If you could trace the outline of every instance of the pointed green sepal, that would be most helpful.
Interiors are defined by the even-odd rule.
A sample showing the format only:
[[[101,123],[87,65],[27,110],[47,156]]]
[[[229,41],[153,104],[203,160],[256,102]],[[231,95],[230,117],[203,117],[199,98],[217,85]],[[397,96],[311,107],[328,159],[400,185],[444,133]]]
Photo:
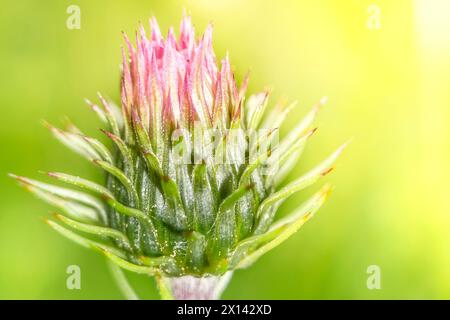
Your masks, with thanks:
[[[55,218],[59,220],[74,229],[83,232],[93,235],[103,237],[109,237],[118,241],[124,245],[128,250],[132,250],[131,249],[130,243],[126,235],[119,231],[111,228],[94,225],[90,224],[82,223],[76,221],[59,214],[55,214]]]
[[[272,211],[268,209],[272,206],[277,204],[286,199],[293,194],[309,186],[317,181],[321,177],[332,171],[334,162],[343,151],[347,144],[345,144],[340,147],[330,156],[321,163],[306,174],[285,186],[265,199],[261,204],[256,214],[257,224],[254,233],[259,234],[265,231],[272,219]]]
[[[331,191],[331,187],[327,184],[317,193],[303,204],[297,211],[275,223],[266,233],[248,238],[237,245],[231,257],[230,268],[245,268],[249,266],[261,256],[283,242],[296,232],[313,216],[326,200]]]
[[[125,258],[126,255],[119,249],[102,244],[81,236],[74,232],[49,219],[44,220],[49,226],[62,235],[72,241],[86,248],[91,249],[102,252],[107,251],[112,253],[116,256]]]

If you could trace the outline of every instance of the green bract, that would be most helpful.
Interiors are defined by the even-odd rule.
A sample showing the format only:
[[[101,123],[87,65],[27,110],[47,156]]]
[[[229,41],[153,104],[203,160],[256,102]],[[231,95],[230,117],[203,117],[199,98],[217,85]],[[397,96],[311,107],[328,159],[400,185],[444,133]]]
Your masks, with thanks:
[[[151,20],[152,34],[148,39],[142,27],[136,37],[136,47],[125,37],[129,54],[124,53],[122,80],[122,101],[120,109],[99,95],[100,106],[87,101],[108,128],[103,131],[111,141],[109,148],[96,139],[86,136],[72,124],[63,130],[47,125],[56,138],[68,147],[88,159],[105,172],[105,183],[99,184],[76,176],[54,172],[47,174],[68,187],[61,187],[18,176],[13,176],[30,191],[60,210],[48,223],[54,229],[79,244],[100,251],[118,266],[137,273],[174,278],[188,275],[197,277],[220,276],[231,270],[247,267],[263,254],[279,244],[295,232],[315,213],[325,200],[330,190],[329,186],[324,187],[294,213],[278,221],[274,218],[278,207],[286,198],[312,184],[331,170],[334,162],[343,149],[343,146],[305,175],[282,187],[280,183],[296,162],[308,139],[315,130],[312,125],[318,110],[319,104],[282,140],[278,142],[278,129],[293,106],[274,109],[270,116],[263,116],[269,98],[267,92],[251,96],[245,103],[246,79],[238,90],[227,56],[218,68],[212,47],[211,28],[196,42],[189,17],[184,17],[178,41],[171,28],[166,40],[162,38],[155,20]]]

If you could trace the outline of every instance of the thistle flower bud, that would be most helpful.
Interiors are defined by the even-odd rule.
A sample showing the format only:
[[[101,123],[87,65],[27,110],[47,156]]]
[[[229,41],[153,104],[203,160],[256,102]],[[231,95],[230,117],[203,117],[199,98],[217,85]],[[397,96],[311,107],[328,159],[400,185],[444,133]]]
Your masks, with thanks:
[[[54,229],[77,243],[100,251],[121,268],[158,277],[162,293],[177,298],[215,298],[232,271],[249,266],[262,255],[282,242],[299,229],[320,207],[329,193],[331,187],[325,186],[295,212],[282,219],[275,220],[276,209],[286,198],[310,185],[330,171],[343,146],[305,175],[282,187],[280,183],[296,162],[309,138],[316,131],[312,126],[318,109],[317,105],[284,140],[278,141],[278,129],[292,107],[275,109],[271,115],[264,117],[269,95],[267,91],[251,96],[245,101],[248,78],[238,87],[227,56],[218,63],[213,50],[211,24],[201,37],[197,39],[189,16],[182,19],[178,39],[171,27],[165,40],[154,18],[150,20],[151,33],[148,37],[142,24],[135,36],[135,44],[124,34],[125,46],[122,50],[121,108],[99,96],[100,105],[87,102],[109,128],[103,131],[111,141],[111,149],[96,139],[86,136],[72,124],[65,131],[48,125],[52,133],[68,147],[88,159],[105,172],[106,178],[104,185],[63,173],[50,172],[49,176],[76,189],[72,189],[14,176],[25,187],[61,211],[47,222]]]

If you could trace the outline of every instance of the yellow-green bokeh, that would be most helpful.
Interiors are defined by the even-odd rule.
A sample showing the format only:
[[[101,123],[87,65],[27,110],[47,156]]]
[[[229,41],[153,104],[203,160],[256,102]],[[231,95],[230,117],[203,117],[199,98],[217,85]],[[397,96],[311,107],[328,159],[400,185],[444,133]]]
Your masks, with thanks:
[[[101,173],[55,141],[41,125],[41,119],[57,122],[67,115],[88,133],[97,134],[99,124],[83,102],[83,98],[95,99],[97,90],[118,101],[121,29],[132,35],[139,22],[155,14],[163,30],[179,23],[183,9],[190,13],[199,33],[211,21],[214,25],[214,45],[220,58],[228,52],[239,81],[247,70],[251,70],[250,92],[255,92],[266,86],[273,88],[272,103],[283,97],[299,101],[299,106],[284,129],[284,133],[323,95],[329,96],[329,104],[320,112],[319,129],[292,175],[304,172],[349,138],[354,138],[334,173],[325,179],[336,185],[335,192],[317,216],[288,241],[265,256],[249,269],[236,272],[223,298],[309,299],[314,298],[450,298],[450,218],[448,209],[450,170],[450,6],[446,0],[372,0],[268,1],[258,0],[138,1],[76,0],[44,1],[2,1],[0,13],[0,107],[0,298],[62,298],[66,299],[121,298],[102,257],[65,240],[47,227],[40,219],[51,212],[51,208],[20,189],[5,175],[9,172],[39,178],[38,170],[65,171],[101,180]],[[71,291],[66,289],[66,267],[72,264],[80,265],[82,273],[82,289]],[[142,297],[156,298],[153,281],[145,277],[129,275]],[[77,4],[81,10],[81,30],[66,29],[67,6]],[[381,269],[381,290],[368,290],[366,286],[368,265],[378,265]],[[292,210],[313,191],[314,187],[283,204],[280,216]],[[380,9],[380,29],[368,27],[371,3]]]

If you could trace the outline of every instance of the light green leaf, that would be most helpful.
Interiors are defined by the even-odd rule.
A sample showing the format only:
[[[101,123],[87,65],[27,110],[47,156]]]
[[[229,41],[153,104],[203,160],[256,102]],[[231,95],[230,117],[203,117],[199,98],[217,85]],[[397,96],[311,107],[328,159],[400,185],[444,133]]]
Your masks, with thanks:
[[[285,120],[288,114],[298,105],[298,101],[293,101],[290,105],[280,111],[281,107],[276,108],[272,111],[269,114],[261,127],[266,129],[273,128],[280,128]]]
[[[217,203],[216,196],[208,178],[207,167],[205,163],[195,165],[192,176],[193,176],[194,200],[194,209],[192,218],[194,225],[194,229],[198,230],[203,233],[205,233],[209,231],[214,222],[216,209],[218,205]]]
[[[111,228],[98,226],[89,224],[81,223],[71,219],[59,214],[55,214],[55,218],[61,221],[66,224],[72,228],[82,232],[102,237],[110,237],[121,242],[130,250],[131,246],[129,241],[127,237],[121,232],[117,230]]]
[[[280,145],[280,149],[281,155],[294,143],[299,139],[299,137],[303,136],[310,127],[314,121],[322,105],[326,103],[326,98],[322,98],[319,103],[315,105],[312,109],[294,129],[290,131],[287,137],[282,140]]]
[[[95,250],[103,252],[106,251],[113,253],[117,256],[125,257],[125,254],[121,250],[99,243],[86,238],[79,235],[70,230],[63,227],[57,223],[51,220],[44,220],[47,224],[59,233],[65,237],[86,248]]]
[[[272,179],[276,182],[273,184],[277,185],[284,177],[288,170],[284,168],[285,163],[289,165],[292,164],[288,161],[293,158],[295,160],[299,158],[309,138],[315,133],[316,129],[310,130],[301,137],[288,148],[286,149],[282,147],[275,149],[275,150],[268,160],[270,168],[267,174],[268,179]]]
[[[241,186],[245,183],[250,179],[252,173],[259,167],[264,164],[267,159],[269,158],[270,154],[270,150],[263,150],[267,152],[263,152],[259,151],[259,153],[260,153],[256,159],[252,160],[250,160],[251,162],[245,169],[240,178],[239,182],[239,186]],[[273,130],[266,136],[264,136],[268,139],[270,139],[274,132],[276,132],[277,131]]]
[[[134,115],[133,119],[133,123],[137,138],[138,143],[141,149],[144,154],[149,153],[153,153],[152,147],[150,139],[139,118],[137,114],[132,114]]]
[[[91,161],[95,159],[99,159],[100,155],[92,148],[90,144],[86,141],[78,134],[70,133],[57,128],[47,123],[43,123],[51,132],[56,138],[58,140],[67,147],[87,159]]]
[[[108,121],[105,113],[104,110],[97,105],[93,103],[88,99],[85,99],[85,101],[97,115],[102,122],[106,124],[108,124]]]
[[[120,112],[117,111],[119,110],[113,110],[114,106],[110,105],[103,97],[99,92],[98,96],[103,106],[105,111],[105,115],[107,119],[111,129],[116,136],[120,136],[120,131],[119,124],[121,121],[121,116]]]
[[[112,156],[108,148],[98,140],[91,137],[85,136],[83,134],[82,138],[88,142],[95,150],[101,157],[101,159],[102,159],[110,163],[113,163]]]
[[[122,156],[123,160],[125,164],[126,172],[128,172],[130,176],[134,176],[134,167],[133,156],[131,151],[128,147],[127,145],[120,137],[113,134],[105,130],[101,130],[104,134],[108,136],[115,144],[118,148]]]
[[[236,204],[247,192],[253,188],[253,185],[246,185],[237,189],[220,204],[215,221],[209,232],[209,236],[211,240],[208,245],[209,259],[216,260],[225,257],[229,248],[233,246],[237,240],[236,221],[236,216],[234,208]]]
[[[149,170],[150,170],[156,173],[156,175],[160,177],[163,176],[162,168],[158,158],[157,157],[152,151],[147,151],[145,152],[144,153],[144,157]]]
[[[204,235],[196,231],[191,231],[187,237],[187,246],[186,250],[185,261],[187,265],[192,267],[195,272],[199,272],[204,265],[206,261],[205,251],[207,244],[206,239]]]
[[[138,141],[147,164],[148,169],[154,172],[159,178],[161,185],[162,190],[165,196],[172,201],[172,205],[177,206],[181,206],[181,198],[177,184],[168,176],[164,174],[161,163],[155,153],[153,152],[150,140],[141,123],[139,119],[135,119],[134,123],[136,131],[138,137]]]
[[[88,190],[102,196],[104,198],[114,198],[113,194],[106,188],[96,183],[80,177],[67,174],[58,172],[48,172],[47,175],[58,180],[63,182],[69,184]]]
[[[41,190],[62,198],[72,200],[80,203],[85,204],[96,209],[103,219],[106,219],[106,213],[105,208],[103,202],[96,198],[90,195],[83,192],[78,191],[60,187],[38,181],[24,177],[9,174],[9,176],[15,179],[23,185],[30,185],[37,188]]]
[[[237,189],[226,198],[223,200],[219,207],[218,214],[218,215],[222,212],[224,212],[230,209],[236,204],[238,200],[242,198],[249,190],[253,189],[253,185],[252,184],[249,184],[242,186]]]
[[[124,172],[115,166],[107,162],[100,160],[94,160],[93,162],[103,169],[104,170],[112,175],[119,180],[126,189],[128,193],[131,202],[132,200],[137,207],[139,204],[139,197],[135,188],[131,180],[126,176]]]
[[[250,96],[247,102],[245,110],[246,112],[245,116],[246,126],[248,129],[255,129],[258,127],[267,105],[269,93],[267,90],[258,94]]]
[[[104,249],[100,251],[102,251],[104,255],[108,258],[114,263],[120,267],[126,270],[141,274],[154,275],[157,271],[157,269],[151,267],[145,266],[137,265],[126,260],[122,258],[110,251],[106,249]]]
[[[245,268],[249,266],[261,256],[283,242],[300,229],[317,211],[325,201],[331,192],[331,187],[328,184],[312,197],[295,212],[275,223],[266,233],[249,238],[241,242],[237,245],[231,258],[231,265],[237,268]]]
[[[175,260],[171,257],[167,256],[151,257],[143,256],[139,256],[138,258],[139,262],[140,262],[145,265],[151,267],[157,267],[165,265],[173,264]]]
[[[137,218],[148,226],[155,239],[158,239],[158,234],[153,222],[150,217],[140,210],[126,206],[112,198],[105,198],[106,202],[114,209],[119,213],[128,216]]]
[[[325,175],[331,171],[333,167],[332,166],[347,144],[345,144],[340,147],[334,153],[313,169],[301,177],[277,191],[265,199],[261,204],[256,214],[257,224],[255,232],[259,232],[263,231],[267,224],[270,223],[271,217],[267,214],[263,214],[268,212],[270,207],[284,200],[293,194],[316,182],[321,177]]]
[[[69,216],[80,221],[87,222],[99,222],[99,213],[91,207],[88,207],[78,203],[71,200],[67,200],[58,196],[56,196],[51,193],[37,188],[31,185],[27,184],[24,187],[39,198],[65,212]]]

